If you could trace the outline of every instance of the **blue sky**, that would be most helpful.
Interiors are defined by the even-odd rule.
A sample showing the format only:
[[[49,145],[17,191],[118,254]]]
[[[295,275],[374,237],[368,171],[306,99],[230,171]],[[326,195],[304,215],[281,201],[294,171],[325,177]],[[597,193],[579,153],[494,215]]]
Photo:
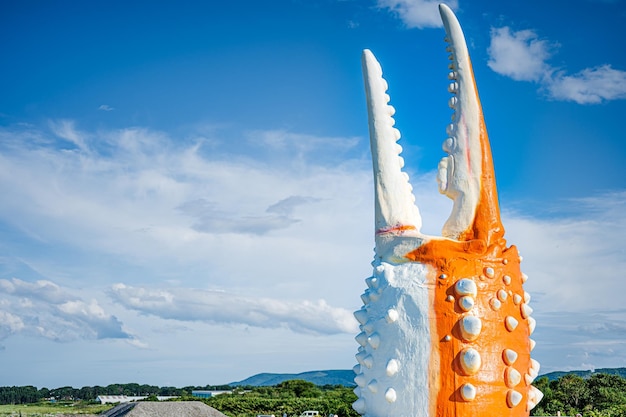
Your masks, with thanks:
[[[0,385],[75,386],[130,382],[183,386],[227,383],[261,372],[299,372],[318,369],[350,369],[354,364],[356,325],[351,313],[358,308],[373,253],[373,193],[360,53],[371,48],[383,66],[406,161],[427,233],[438,234],[452,205],[436,191],[435,172],[451,111],[447,108],[447,55],[436,4],[417,0],[330,1],[277,0],[270,2],[154,2],[4,1],[0,10],[0,193]],[[491,140],[507,239],[521,249],[537,323],[535,352],[543,371],[626,366],[626,311],[621,304],[626,266],[623,238],[626,233],[626,153],[622,123],[626,109],[626,4],[622,1],[598,0],[499,2],[461,0],[451,4],[465,31]]]

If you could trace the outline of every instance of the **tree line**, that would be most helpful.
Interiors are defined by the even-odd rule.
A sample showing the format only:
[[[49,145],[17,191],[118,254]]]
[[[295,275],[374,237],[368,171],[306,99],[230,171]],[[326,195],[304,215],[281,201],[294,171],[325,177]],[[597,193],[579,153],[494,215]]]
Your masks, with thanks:
[[[203,387],[197,386],[189,386],[181,388],[171,387],[160,387],[151,385],[132,383],[126,384],[112,384],[105,386],[87,386],[80,388],[76,388],[68,386],[51,389],[45,388],[38,389],[33,386],[6,386],[0,387],[0,404],[28,404],[50,399],[61,400],[82,400],[89,401],[94,400],[100,395],[151,396],[149,395],[162,396],[184,396],[191,395],[192,390],[227,390],[232,388],[226,385],[217,385],[219,386],[208,385]]]
[[[234,394],[225,394],[201,400],[208,405],[231,417],[253,417],[259,414],[267,414],[295,416],[308,409],[318,410],[321,415],[336,414],[343,417],[359,417],[350,405],[357,399],[351,388],[338,385],[318,386],[310,382],[301,380],[290,380],[274,386],[250,387],[241,387],[233,388],[227,385],[214,386],[162,387],[132,383],[77,388],[65,387],[50,389],[31,386],[0,387],[0,404],[16,404],[33,403],[47,399],[93,401],[99,395],[155,396],[179,396],[184,400],[190,400],[192,390],[232,390]],[[553,380],[543,377],[536,380],[534,385],[544,393],[544,398],[530,414],[536,416],[556,416],[558,411],[563,415],[574,416],[579,414],[585,417],[626,417],[626,379],[618,375],[596,373],[587,378],[583,378],[575,374],[568,374]]]
[[[551,381],[545,376],[535,381],[534,385],[543,392],[544,396],[542,400],[532,412],[531,415],[540,416],[556,416],[559,410],[562,415],[573,416],[579,414],[585,417],[626,417],[626,379],[620,376],[600,373],[596,373],[587,378],[583,378],[575,374],[568,374]]]
[[[289,380],[272,387],[251,387],[235,389],[232,394],[223,394],[202,400],[208,405],[231,417],[255,417],[259,415],[274,415],[279,417],[286,415],[291,417],[298,416],[305,410],[318,410],[321,416],[336,415],[343,417],[360,417],[352,408],[352,404],[357,398],[353,391],[353,387],[345,387],[341,385],[332,385],[318,386],[310,382],[302,380]]]
[[[305,381],[294,380],[285,382],[273,387],[256,387],[243,392],[235,392],[231,395],[221,395],[204,400],[208,405],[231,417],[253,417],[260,414],[280,416],[284,414],[291,416],[297,416],[306,409],[314,409],[320,411],[320,415],[336,414],[342,417],[359,417],[350,405],[357,399],[351,388],[338,386],[322,388]],[[568,374],[551,381],[546,377],[540,378],[533,384],[544,393],[543,399],[530,414],[534,416],[556,416],[559,411],[564,416],[605,417],[626,417],[626,379],[618,375],[596,373],[587,378],[583,378],[575,374]]]

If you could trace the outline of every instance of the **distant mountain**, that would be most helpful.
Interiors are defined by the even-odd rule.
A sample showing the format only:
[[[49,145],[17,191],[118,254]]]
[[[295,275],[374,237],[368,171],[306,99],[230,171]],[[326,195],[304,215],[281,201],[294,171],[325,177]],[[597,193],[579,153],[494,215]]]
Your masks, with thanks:
[[[559,371],[551,372],[540,376],[546,376],[550,381],[555,380],[565,375],[571,374],[575,374],[584,378],[588,378],[592,375],[597,373],[618,375],[623,378],[626,378],[626,368],[600,368],[593,370],[576,370],[567,372]]]
[[[287,374],[263,373],[255,375],[241,381],[229,383],[230,386],[273,386],[285,381],[297,379],[308,381],[320,386],[327,385],[342,385],[347,387],[351,387],[355,386],[354,379],[355,375],[352,370],[324,370],[320,371],[312,371],[295,374]],[[614,374],[626,379],[626,368],[598,368],[593,371],[589,370],[578,370],[566,372],[558,371],[548,373],[540,376],[546,376],[550,380],[555,380],[562,376],[569,374],[575,374],[588,379],[592,374],[597,373]]]
[[[231,386],[273,386],[288,380],[300,379],[311,382],[318,386],[329,385],[341,385],[349,387],[355,386],[354,379],[355,375],[353,370],[323,370],[321,371],[312,371],[295,374],[286,374],[264,373],[255,375],[241,381],[228,383]]]

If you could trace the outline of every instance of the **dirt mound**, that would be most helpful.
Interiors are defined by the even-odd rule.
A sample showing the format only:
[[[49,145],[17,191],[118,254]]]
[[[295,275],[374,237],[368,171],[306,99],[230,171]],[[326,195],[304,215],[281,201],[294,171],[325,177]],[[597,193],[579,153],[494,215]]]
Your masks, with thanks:
[[[211,407],[201,402],[195,401],[174,401],[170,402],[138,402],[124,417],[227,417],[222,413]]]

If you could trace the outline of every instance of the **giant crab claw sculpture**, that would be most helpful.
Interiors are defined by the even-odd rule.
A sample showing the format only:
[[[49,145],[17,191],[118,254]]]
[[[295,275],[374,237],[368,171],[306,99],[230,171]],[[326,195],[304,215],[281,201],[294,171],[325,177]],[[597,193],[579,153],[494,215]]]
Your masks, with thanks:
[[[515,246],[507,247],[500,219],[491,153],[465,40],[457,19],[447,6],[440,4],[440,11],[447,34],[451,63],[450,106],[455,111],[443,147],[448,155],[439,164],[438,180],[440,191],[454,201],[452,213],[443,229],[443,238],[420,234],[421,218],[407,176],[402,170],[401,147],[395,143],[401,135],[393,126],[394,109],[388,105],[387,86],[380,66],[368,49],[363,52],[363,62],[375,183],[375,212],[376,244],[373,276],[366,279],[368,288],[362,296],[364,305],[355,315],[362,331],[355,337],[359,345],[355,369],[358,400],[352,405],[356,411],[367,417],[471,417],[527,416],[543,395],[530,384],[538,374],[539,364],[530,357],[535,343],[529,337],[536,326],[529,305],[530,296],[521,287],[527,277],[520,270],[520,257]]]

